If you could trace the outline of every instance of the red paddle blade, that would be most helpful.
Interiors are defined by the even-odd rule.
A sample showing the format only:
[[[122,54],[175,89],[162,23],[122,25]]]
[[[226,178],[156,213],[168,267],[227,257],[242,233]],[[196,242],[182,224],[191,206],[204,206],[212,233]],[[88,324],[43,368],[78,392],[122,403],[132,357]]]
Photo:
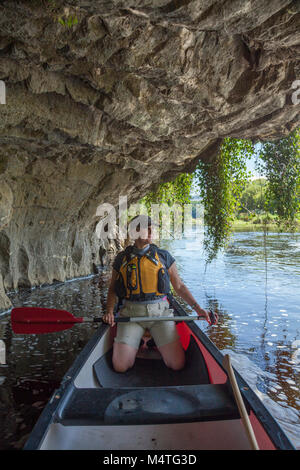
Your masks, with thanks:
[[[51,309],[36,307],[19,307],[13,309],[11,313],[11,318],[12,328],[15,333],[32,334],[49,333],[63,330],[71,328],[76,323],[82,323],[82,318],[76,318],[70,313],[64,310]]]
[[[12,322],[12,329],[15,334],[37,334],[50,333],[57,332],[69,329],[73,327],[74,323],[45,323],[47,322],[39,323],[18,323]]]

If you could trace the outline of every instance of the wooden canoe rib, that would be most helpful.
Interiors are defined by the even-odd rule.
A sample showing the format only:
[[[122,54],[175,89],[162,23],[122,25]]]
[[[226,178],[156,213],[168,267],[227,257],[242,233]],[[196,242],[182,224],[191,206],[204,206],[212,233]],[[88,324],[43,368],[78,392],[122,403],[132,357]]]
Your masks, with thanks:
[[[133,369],[121,374],[113,371],[111,359],[114,330],[102,324],[64,376],[59,389],[55,391],[36,424],[24,448],[29,449],[135,450],[232,449],[251,449],[249,441],[241,420],[239,410],[233,395],[226,371],[223,366],[223,355],[202,331],[195,322],[179,322],[177,327],[186,355],[186,367],[180,371],[173,371],[167,368],[157,352],[153,351],[138,356]],[[281,428],[241,376],[235,370],[235,375],[258,445],[259,449],[295,449]],[[186,315],[185,309],[169,294],[169,302],[176,315]]]

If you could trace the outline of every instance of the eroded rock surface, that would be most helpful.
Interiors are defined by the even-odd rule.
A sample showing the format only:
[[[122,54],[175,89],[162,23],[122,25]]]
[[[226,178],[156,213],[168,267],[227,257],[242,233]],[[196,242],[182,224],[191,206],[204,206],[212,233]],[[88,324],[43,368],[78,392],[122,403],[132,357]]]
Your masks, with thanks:
[[[162,181],[172,180],[179,173],[193,170],[198,160],[214,158],[221,141],[226,136],[259,139],[272,139],[287,135],[299,122],[299,105],[292,101],[293,83],[300,78],[299,54],[300,32],[300,2],[284,0],[194,0],[164,0],[54,1],[5,1],[0,4],[0,79],[6,84],[6,103],[0,106],[0,310],[9,305],[5,290],[62,280],[89,273],[99,264],[108,246],[100,242],[95,233],[97,208],[103,201],[117,206],[119,195],[126,195],[129,203],[135,202]],[[61,24],[69,19],[70,27]]]

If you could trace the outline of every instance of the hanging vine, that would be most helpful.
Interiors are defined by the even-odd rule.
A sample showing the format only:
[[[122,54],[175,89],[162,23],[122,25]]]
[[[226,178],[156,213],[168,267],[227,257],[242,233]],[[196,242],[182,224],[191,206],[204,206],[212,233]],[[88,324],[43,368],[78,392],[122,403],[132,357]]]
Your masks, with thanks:
[[[199,161],[195,173],[196,184],[199,190],[199,195],[203,202],[204,206],[204,224],[205,230],[204,247],[207,253],[207,262],[211,262],[216,256],[219,251],[227,245],[231,231],[231,226],[236,212],[240,204],[239,200],[242,192],[248,179],[247,164],[247,158],[250,158],[254,153],[254,148],[252,142],[248,140],[242,140],[231,138],[225,138],[217,157],[211,162]]]
[[[160,184],[156,191],[149,192],[140,202],[145,204],[148,210],[150,210],[151,204],[154,203],[160,204],[165,203],[171,205],[177,203],[181,205],[185,204],[190,202],[190,192],[193,179],[193,175],[191,174],[184,173],[177,176],[175,180],[170,182]]]

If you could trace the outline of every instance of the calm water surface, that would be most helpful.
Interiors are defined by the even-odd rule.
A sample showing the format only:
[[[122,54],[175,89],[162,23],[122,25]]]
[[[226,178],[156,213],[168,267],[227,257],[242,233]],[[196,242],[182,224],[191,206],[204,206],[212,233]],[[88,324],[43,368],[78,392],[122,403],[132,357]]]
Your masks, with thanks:
[[[262,232],[236,232],[226,252],[222,254],[209,266],[205,266],[205,262],[201,238],[184,238],[180,240],[164,240],[160,246],[169,250],[175,258],[180,275],[202,307],[215,309],[219,314],[219,325],[209,326],[202,321],[198,323],[220,350],[231,354],[233,364],[258,395],[280,424],[294,445],[300,449],[300,395],[299,391],[300,379],[300,234],[270,234],[265,238]],[[0,315],[0,338],[5,340],[7,365],[0,365],[0,449],[21,449],[32,428],[54,389],[58,387],[62,377],[95,330],[96,326],[81,324],[63,332],[41,335],[16,335],[11,330],[8,312]],[[104,308],[111,268],[104,268],[99,275],[45,288],[40,288],[9,294],[14,306],[36,306],[65,309],[77,316],[99,316]]]

